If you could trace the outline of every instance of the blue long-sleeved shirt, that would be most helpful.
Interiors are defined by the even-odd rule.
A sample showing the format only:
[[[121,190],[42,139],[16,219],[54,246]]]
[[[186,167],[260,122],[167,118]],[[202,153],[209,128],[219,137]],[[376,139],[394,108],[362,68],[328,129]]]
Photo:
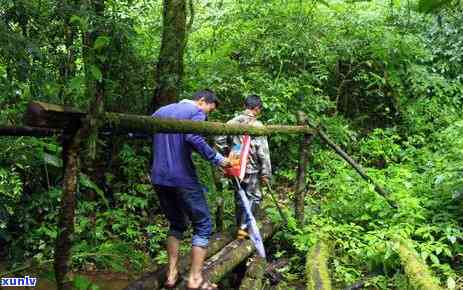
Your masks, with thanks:
[[[197,188],[200,184],[191,158],[192,150],[196,151],[205,159],[217,166],[222,161],[224,157],[209,146],[203,137],[197,134],[171,133],[158,133],[153,135],[153,162],[151,172],[151,181],[153,184],[176,187],[191,188]],[[183,120],[203,121],[206,120],[206,114],[190,100],[183,100],[183,101],[165,106],[157,110],[152,116],[159,118],[167,118]]]

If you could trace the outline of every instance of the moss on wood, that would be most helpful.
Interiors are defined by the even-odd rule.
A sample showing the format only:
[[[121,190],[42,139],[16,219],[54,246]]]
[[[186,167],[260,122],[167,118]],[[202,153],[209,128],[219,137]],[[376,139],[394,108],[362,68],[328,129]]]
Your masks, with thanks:
[[[239,290],[259,289],[263,288],[262,287],[262,282],[267,264],[265,259],[264,259],[259,256],[255,255],[250,260],[244,278],[243,277]]]
[[[257,135],[296,134],[314,134],[315,130],[307,126],[295,126],[275,125],[260,127],[244,125],[233,125],[217,122],[205,122],[184,120],[164,119],[160,119],[149,116],[143,116],[127,114],[113,113],[105,113],[102,117],[102,127],[122,132],[145,133],[170,133],[174,132],[183,133],[198,133],[206,135],[244,135],[242,134]],[[60,106],[39,102],[30,102],[26,116],[26,123],[31,126],[64,129],[76,129],[81,123],[86,114],[72,109],[68,109]]]
[[[427,290],[431,289],[436,290],[444,290],[439,284],[438,279],[434,277],[424,261],[420,258],[416,252],[408,246],[406,241],[402,240],[396,242],[396,246],[403,266],[407,277],[409,279],[410,285],[416,289],[421,290]]]
[[[164,283],[166,275],[166,267],[162,267],[146,273],[145,273],[139,278],[128,285],[124,290],[133,290],[156,289],[161,289]],[[211,237],[208,249],[207,257],[210,257],[216,253],[233,240],[230,234],[218,233]],[[179,270],[183,275],[187,275],[187,271],[189,267],[191,258],[189,252],[188,254],[181,256],[179,260]]]
[[[307,290],[332,290],[327,263],[329,254],[328,247],[322,241],[318,241],[309,251],[307,255],[306,268]]]

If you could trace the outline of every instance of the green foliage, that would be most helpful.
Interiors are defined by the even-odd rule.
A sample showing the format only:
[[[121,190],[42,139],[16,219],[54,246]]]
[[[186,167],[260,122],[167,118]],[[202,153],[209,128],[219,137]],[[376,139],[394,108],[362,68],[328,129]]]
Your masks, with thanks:
[[[311,1],[203,1],[195,4],[195,20],[189,36],[185,59],[185,98],[196,90],[208,87],[216,91],[222,99],[222,106],[210,119],[226,120],[243,107],[244,96],[253,93],[261,95],[265,101],[262,121],[271,124],[295,124],[297,110],[304,110],[312,124],[322,124],[331,137],[366,168],[368,174],[388,190],[399,209],[393,209],[341,159],[317,140],[313,142],[307,181],[312,183],[306,199],[306,221],[302,227],[297,227],[289,200],[285,212],[290,217],[286,230],[277,234],[271,246],[277,258],[289,256],[290,266],[284,271],[287,282],[303,278],[306,252],[320,239],[330,240],[334,249],[329,264],[334,288],[341,288],[367,277],[367,287],[374,289],[413,289],[406,270],[402,270],[393,238],[411,239],[423,262],[435,273],[440,283],[451,289],[460,287],[463,223],[463,125],[461,115],[463,103],[463,49],[461,7],[458,3],[433,15],[416,13],[414,3],[370,1],[329,2],[327,6]],[[0,43],[0,122],[5,125],[20,125],[27,101],[34,99],[86,108],[90,100],[87,94],[88,80],[96,79],[104,82],[105,110],[146,114],[152,97],[160,38],[161,1],[106,1],[104,17],[97,17],[95,11],[81,6],[62,6],[60,1],[0,1],[0,38],[5,40]],[[104,136],[95,163],[85,164],[79,182],[73,267],[79,269],[139,270],[151,262],[149,255],[159,264],[167,262],[163,242],[167,234],[167,223],[161,214],[148,177],[151,147],[143,141],[129,141],[120,136]],[[53,257],[57,215],[62,188],[62,166],[60,145],[56,139],[2,138],[0,150],[0,243],[8,245],[8,259],[19,264],[31,258],[43,263]],[[274,136],[270,141],[274,173],[289,197],[293,198],[299,136]],[[196,156],[195,161],[213,211],[217,201],[224,201],[226,229],[233,225],[233,195],[228,186],[220,193],[215,187],[210,165]],[[79,38],[96,23],[102,24],[103,29],[91,47],[86,47]],[[431,11],[445,1],[418,1],[422,11]],[[86,49],[99,56],[96,62],[88,63]],[[76,278],[76,287],[91,288],[85,279]],[[278,211],[269,209],[268,215],[278,221]],[[69,31],[76,32],[70,42],[67,36]],[[97,61],[107,65],[105,70],[98,66]]]

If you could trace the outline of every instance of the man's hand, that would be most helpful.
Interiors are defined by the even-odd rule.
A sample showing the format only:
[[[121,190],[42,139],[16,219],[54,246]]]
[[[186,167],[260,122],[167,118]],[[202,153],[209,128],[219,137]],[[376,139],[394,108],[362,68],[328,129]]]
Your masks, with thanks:
[[[224,158],[220,164],[220,165],[222,168],[226,168],[231,167],[231,160],[230,162],[229,158]]]
[[[261,176],[261,183],[263,183],[265,185],[269,185],[270,180],[269,180],[268,176]]]

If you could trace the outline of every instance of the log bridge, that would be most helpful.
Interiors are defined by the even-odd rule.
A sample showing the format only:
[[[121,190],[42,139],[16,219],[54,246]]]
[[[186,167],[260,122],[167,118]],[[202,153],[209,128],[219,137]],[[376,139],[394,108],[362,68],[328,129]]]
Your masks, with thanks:
[[[76,201],[75,197],[79,168],[81,138],[82,134],[76,133],[83,128],[88,113],[69,107],[35,101],[31,101],[28,106],[24,119],[27,127],[18,127],[0,126],[0,136],[29,136],[38,137],[61,136],[63,152],[64,175],[62,201],[60,209],[58,225],[59,231],[55,246],[55,256],[54,263],[55,275],[59,289],[71,289],[69,276],[71,255],[72,237],[74,230],[74,221]],[[261,127],[245,125],[233,125],[217,122],[207,122],[180,120],[159,119],[149,116],[144,116],[107,112],[103,112],[99,117],[98,130],[120,133],[150,134],[157,133],[196,133],[206,135],[233,135],[270,136],[278,134],[294,134],[301,135],[299,162],[297,177],[298,181],[295,200],[295,216],[300,226],[304,218],[304,208],[303,203],[306,190],[305,179],[305,171],[310,153],[309,148],[313,138],[317,136],[347,162],[369,183],[373,184],[376,192],[385,198],[389,202],[386,190],[365,173],[364,169],[328,137],[320,127],[310,126],[303,112],[298,115],[299,122],[298,126],[278,125],[272,125]],[[225,274],[252,254],[254,250],[250,241],[234,241],[227,235],[219,233],[213,237],[209,251],[210,256],[205,265],[205,272],[208,278],[217,283]],[[160,289],[165,275],[165,269],[161,268],[156,271],[146,273],[128,286],[126,290],[145,289]],[[245,276],[241,289],[247,289],[261,284],[265,265],[265,261],[254,257]],[[330,289],[329,279],[325,265],[326,261],[314,268],[308,267],[310,274],[308,278],[310,285],[323,285],[322,288],[311,286],[307,289]],[[281,225],[264,221],[261,228],[264,239],[268,239]],[[313,253],[307,256],[318,261],[317,255],[322,255],[323,261],[324,246],[318,245]],[[188,257],[182,257],[180,264],[181,271],[185,272],[189,263]],[[326,283],[313,283],[313,277],[322,277]],[[317,274],[318,269],[324,270],[322,274]]]

